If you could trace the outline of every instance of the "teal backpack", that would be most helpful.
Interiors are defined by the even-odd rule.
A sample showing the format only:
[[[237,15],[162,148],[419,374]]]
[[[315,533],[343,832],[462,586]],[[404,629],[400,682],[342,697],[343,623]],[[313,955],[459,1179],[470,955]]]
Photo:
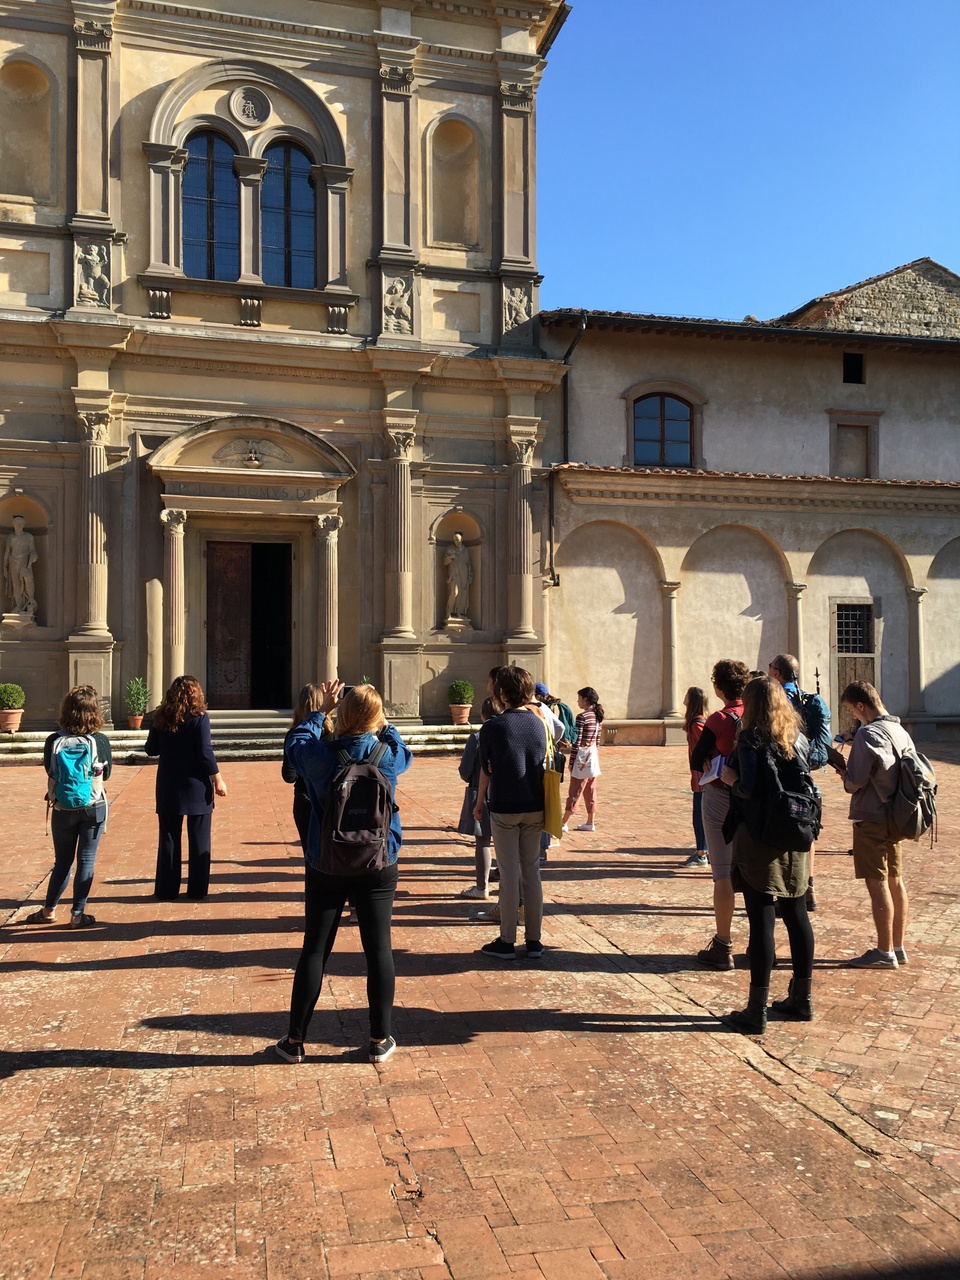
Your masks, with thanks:
[[[75,810],[87,808],[101,799],[103,792],[101,777],[103,769],[98,760],[95,739],[88,735],[83,736],[62,734],[52,742],[50,778],[47,798],[62,810]]]

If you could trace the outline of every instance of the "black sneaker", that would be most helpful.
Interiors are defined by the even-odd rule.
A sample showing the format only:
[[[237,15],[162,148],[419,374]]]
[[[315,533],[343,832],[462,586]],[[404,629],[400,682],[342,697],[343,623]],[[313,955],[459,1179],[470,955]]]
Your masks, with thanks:
[[[392,1036],[388,1036],[385,1040],[381,1042],[371,1041],[369,1048],[369,1059],[371,1063],[380,1064],[384,1062],[393,1054],[397,1047],[397,1043]]]
[[[506,961],[512,961],[516,959],[516,951],[515,946],[504,941],[499,937],[479,948],[480,952],[490,957]]]
[[[283,1037],[274,1047],[276,1054],[284,1060],[290,1063],[302,1063],[305,1059],[304,1047],[302,1043],[298,1044],[291,1041],[288,1037]]]
[[[542,943],[539,939],[535,940],[529,939],[526,942],[526,957],[529,959],[541,959],[544,954],[544,948]]]

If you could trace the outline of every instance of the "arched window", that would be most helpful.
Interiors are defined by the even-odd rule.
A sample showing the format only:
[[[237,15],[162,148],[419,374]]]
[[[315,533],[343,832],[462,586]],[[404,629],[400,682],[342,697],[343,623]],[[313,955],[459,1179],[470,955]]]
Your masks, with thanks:
[[[669,394],[656,393],[642,396],[634,402],[634,466],[691,467],[692,461],[693,407],[687,402]]]
[[[472,128],[458,120],[450,119],[440,123],[433,133],[431,150],[432,216],[432,239],[434,243],[473,247],[479,244],[479,202],[480,196],[479,151],[477,137]]]
[[[264,153],[266,164],[261,190],[262,276],[265,284],[308,289],[316,288],[316,197],[310,178],[311,160],[303,150],[290,142],[279,142],[268,147]]]
[[[195,133],[185,144],[188,155],[183,176],[183,270],[188,277],[235,282],[240,275],[240,214],[239,185],[234,169],[234,151],[225,139],[213,131]]]
[[[0,144],[0,190],[6,195],[20,196],[37,201],[46,201],[52,197],[50,160],[52,139],[51,84],[44,72],[31,62],[13,58],[0,66],[0,110],[3,122],[3,135]]]

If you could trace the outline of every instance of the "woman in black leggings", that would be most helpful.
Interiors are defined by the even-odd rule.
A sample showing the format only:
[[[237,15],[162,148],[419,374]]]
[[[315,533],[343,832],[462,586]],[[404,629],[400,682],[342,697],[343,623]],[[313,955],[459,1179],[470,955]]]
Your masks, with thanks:
[[[743,691],[743,712],[733,759],[723,770],[723,780],[730,785],[740,820],[732,840],[732,882],[735,890],[742,892],[749,923],[750,992],[747,1009],[732,1013],[724,1020],[737,1030],[749,1034],[761,1034],[766,1028],[769,985],[774,959],[774,923],[779,912],[788,934],[793,972],[787,999],[773,1002],[772,1010],[781,1017],[807,1021],[813,1017],[811,992],[814,940],[805,897],[809,874],[809,842],[806,851],[785,851],[759,839],[767,820],[769,796],[780,789],[802,793],[808,785],[807,740],[802,734],[799,719],[778,682],[765,676],[752,680]]]
[[[361,875],[333,875],[320,870],[320,831],[330,783],[343,766],[341,752],[357,763],[382,746],[375,761],[394,795],[397,777],[409,767],[412,757],[396,729],[385,720],[380,694],[370,685],[355,686],[339,703],[334,739],[323,740],[325,717],[334,708],[343,686],[338,680],[320,686],[323,696],[322,706],[289,731],[285,745],[286,757],[306,785],[313,811],[306,842],[305,919],[304,941],[293,984],[289,1032],[276,1046],[277,1055],[294,1064],[304,1061],[304,1041],[320,991],[325,967],[336,937],[341,915],[348,900],[355,909],[366,964],[370,1031],[369,1060],[383,1063],[397,1047],[390,1029],[396,977],[391,942],[392,907],[398,879],[398,857],[402,836],[399,814],[395,804],[387,844],[387,864],[380,870]]]

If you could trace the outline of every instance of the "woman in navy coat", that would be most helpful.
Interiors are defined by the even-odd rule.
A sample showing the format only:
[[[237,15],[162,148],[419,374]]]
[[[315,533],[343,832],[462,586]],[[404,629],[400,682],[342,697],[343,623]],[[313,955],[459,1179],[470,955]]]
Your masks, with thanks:
[[[208,892],[211,855],[211,822],[215,795],[225,797],[227,793],[212,746],[210,723],[201,686],[194,676],[180,676],[173,682],[155,713],[145,748],[147,754],[159,756],[156,786],[156,808],[159,824],[159,842],[154,896],[161,899],[176,899],[180,893],[182,860],[181,845],[183,816],[187,818],[188,850],[187,897],[195,899],[205,898]]]

